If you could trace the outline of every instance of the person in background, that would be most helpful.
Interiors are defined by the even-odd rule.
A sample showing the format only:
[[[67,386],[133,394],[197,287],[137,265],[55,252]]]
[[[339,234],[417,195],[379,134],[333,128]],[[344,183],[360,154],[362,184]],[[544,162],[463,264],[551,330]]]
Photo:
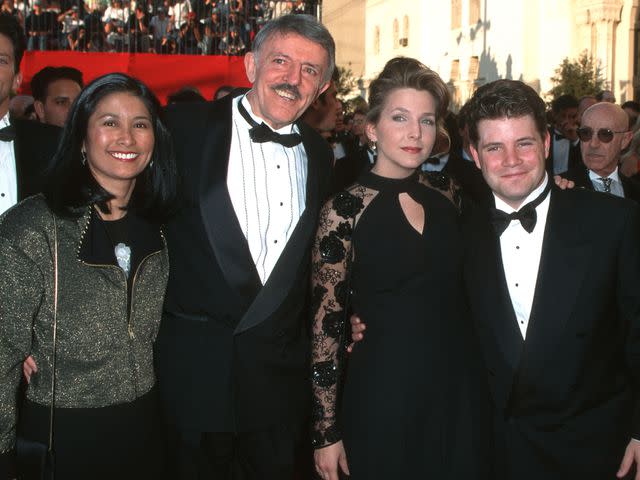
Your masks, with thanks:
[[[623,151],[629,144],[633,135],[628,126],[628,116],[620,106],[607,102],[600,102],[587,109],[583,115],[582,124],[578,131],[584,164],[579,165],[564,173],[563,177],[574,182],[579,187],[606,193],[640,202],[640,184],[621,173],[619,167]]]
[[[632,101],[627,101],[620,106],[627,114],[629,118],[629,129],[633,130],[640,116],[640,102]]]
[[[231,93],[235,88],[235,87],[227,85],[223,85],[223,86],[218,87],[215,92],[213,98],[213,100],[217,100],[222,98]]]
[[[0,15],[0,55],[5,61],[0,63],[0,133],[0,205],[0,214],[25,198],[41,191],[45,178],[43,173],[55,151],[59,140],[60,128],[35,122],[11,118],[9,114],[10,95],[16,92],[22,81],[22,74],[19,69],[26,43],[23,31],[16,18],[8,15]]]
[[[82,72],[72,67],[63,66],[61,67],[46,67],[36,73],[33,77],[30,85],[34,100],[34,106],[38,120],[43,123],[63,127],[71,106],[83,87],[83,81]]]
[[[547,160],[547,171],[551,174],[556,175],[561,174],[572,168],[581,164],[580,147],[576,130],[579,124],[578,113],[578,100],[572,95],[567,94],[560,96],[552,101],[552,125],[549,129],[552,140],[549,156]]]

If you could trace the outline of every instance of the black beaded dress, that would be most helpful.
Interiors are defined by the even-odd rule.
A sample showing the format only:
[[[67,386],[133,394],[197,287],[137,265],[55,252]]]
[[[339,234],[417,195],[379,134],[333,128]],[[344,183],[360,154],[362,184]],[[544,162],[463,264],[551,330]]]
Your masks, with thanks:
[[[469,424],[468,391],[464,385],[460,351],[468,348],[461,322],[466,316],[462,289],[461,252],[457,210],[452,200],[454,193],[447,179],[438,174],[414,174],[404,179],[388,179],[367,171],[349,190],[338,194],[322,209],[313,255],[314,322],[312,356],[313,396],[313,444],[316,449],[343,440],[352,479],[432,479],[455,478],[476,468],[472,460],[454,458],[454,454],[468,456],[474,437]],[[343,354],[346,318],[344,310],[348,289],[352,292],[349,307],[360,316],[367,327],[363,340],[355,345],[348,358]],[[406,217],[400,202],[403,192],[424,208],[424,227],[422,232],[416,230]],[[461,446],[459,433],[466,438]]]

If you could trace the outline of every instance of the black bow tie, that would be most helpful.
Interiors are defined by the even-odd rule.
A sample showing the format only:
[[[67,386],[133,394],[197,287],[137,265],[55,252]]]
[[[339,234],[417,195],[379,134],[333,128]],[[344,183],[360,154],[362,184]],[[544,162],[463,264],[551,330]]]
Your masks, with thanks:
[[[259,124],[251,117],[242,104],[242,99],[238,103],[238,109],[243,118],[253,127],[249,130],[249,134],[252,141],[256,143],[274,142],[289,148],[298,145],[302,140],[301,135],[297,133],[287,134],[280,134],[272,130],[269,126],[264,123]]]
[[[530,234],[535,227],[537,220],[536,207],[545,199],[551,188],[551,182],[549,179],[547,185],[541,194],[535,199],[525,205],[517,211],[509,214],[497,208],[491,208],[490,213],[490,220],[493,225],[498,236],[502,235],[512,220],[519,220],[523,228]]]
[[[557,142],[557,140],[567,139],[568,138],[560,133],[556,132],[554,134],[554,138]]]
[[[13,125],[8,125],[0,130],[0,141],[7,142],[15,140],[16,133]]]

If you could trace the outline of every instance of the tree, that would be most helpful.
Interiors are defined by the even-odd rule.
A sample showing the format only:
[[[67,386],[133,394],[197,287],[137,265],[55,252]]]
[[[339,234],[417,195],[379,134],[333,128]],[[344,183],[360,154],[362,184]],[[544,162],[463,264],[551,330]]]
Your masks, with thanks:
[[[336,66],[337,72],[336,89],[338,98],[343,104],[346,113],[351,113],[363,104],[367,102],[360,96],[358,84],[359,80],[355,77],[350,69],[344,67]]]
[[[547,94],[553,99],[565,94],[570,94],[578,98],[587,95],[593,95],[605,88],[606,82],[602,77],[602,73],[600,68],[591,58],[585,49],[576,61],[565,58],[560,66],[555,70],[555,74],[551,79],[554,86]]]

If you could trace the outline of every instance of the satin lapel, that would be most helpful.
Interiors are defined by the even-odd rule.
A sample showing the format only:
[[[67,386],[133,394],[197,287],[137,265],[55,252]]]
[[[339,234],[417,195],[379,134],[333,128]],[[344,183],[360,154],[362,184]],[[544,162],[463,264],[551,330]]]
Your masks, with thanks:
[[[537,280],[524,349],[523,376],[528,379],[533,372],[541,373],[550,354],[557,347],[557,343],[572,311],[583,279],[588,272],[587,239],[579,227],[582,223],[574,219],[584,214],[571,192],[562,192],[552,189],[549,210],[545,230]]]
[[[225,102],[216,102],[212,104],[206,127],[206,135],[202,149],[200,189],[200,209],[203,223],[218,263],[230,287],[236,290],[245,300],[248,306],[262,286],[250,252],[247,241],[242,231],[232,204],[227,187],[227,173],[232,132],[231,109],[231,98]]]
[[[523,346],[523,339],[519,329],[509,294],[503,267],[499,239],[485,213],[483,219],[477,223],[475,230],[477,234],[477,245],[472,263],[465,268],[472,268],[474,281],[468,288],[476,291],[470,297],[478,299],[470,306],[480,321],[485,323],[485,328],[492,332],[491,338],[494,338],[503,356],[515,372],[519,365]]]
[[[21,129],[19,122],[13,122],[14,127],[16,130],[16,136],[13,142],[15,166],[16,167],[17,197],[18,201],[25,199],[25,187],[26,179],[29,174],[26,167],[21,160],[21,150],[20,139],[22,136],[20,135]]]
[[[305,271],[307,266],[303,262],[310,262],[306,255],[309,249],[311,236],[315,233],[319,200],[318,184],[322,148],[314,147],[314,138],[305,125],[299,125],[302,135],[307,158],[306,204],[305,209],[266,283],[238,325],[234,333],[238,334],[255,326],[269,317],[283,302],[296,282],[307,282],[308,278],[300,278],[301,272]]]

